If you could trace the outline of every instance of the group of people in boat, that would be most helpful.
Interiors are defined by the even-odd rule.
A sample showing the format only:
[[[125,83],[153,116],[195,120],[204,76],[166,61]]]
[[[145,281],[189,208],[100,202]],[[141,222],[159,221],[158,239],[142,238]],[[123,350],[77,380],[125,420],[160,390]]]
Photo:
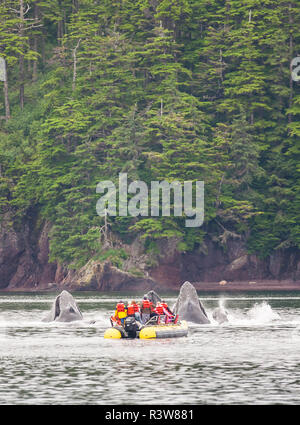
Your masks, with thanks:
[[[151,318],[155,317],[155,320],[157,324],[164,323],[162,324],[176,323],[178,318],[170,309],[165,301],[157,302],[155,306],[146,295],[141,302],[136,302],[134,299],[126,304],[122,301],[119,301],[116,306],[115,314],[110,319],[120,325],[124,325],[125,319],[128,317],[134,317],[136,321],[140,323],[141,325],[145,325]]]

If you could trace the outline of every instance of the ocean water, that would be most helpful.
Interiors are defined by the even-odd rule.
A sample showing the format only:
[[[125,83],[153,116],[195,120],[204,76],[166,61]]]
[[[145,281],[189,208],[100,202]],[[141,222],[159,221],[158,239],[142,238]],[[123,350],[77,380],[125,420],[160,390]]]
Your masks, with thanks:
[[[212,323],[208,325],[190,324],[188,337],[159,340],[107,340],[103,338],[104,331],[110,326],[109,318],[121,295],[91,292],[80,292],[73,295],[85,318],[81,321],[69,323],[46,323],[42,321],[58,293],[0,293],[0,404],[115,404],[300,404],[300,292],[285,293],[275,292],[232,294],[219,294],[198,293]],[[219,326],[212,318],[212,310],[221,304],[228,312],[229,322]],[[163,294],[170,306],[175,302],[176,295]],[[140,297],[144,294],[122,295],[124,300]]]

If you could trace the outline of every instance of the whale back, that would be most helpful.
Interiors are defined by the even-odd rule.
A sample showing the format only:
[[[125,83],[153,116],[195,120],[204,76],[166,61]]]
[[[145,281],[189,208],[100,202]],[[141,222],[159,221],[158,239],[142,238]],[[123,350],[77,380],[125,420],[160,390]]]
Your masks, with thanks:
[[[72,295],[68,291],[64,290],[55,298],[51,310],[48,314],[43,321],[46,322],[55,321],[66,322],[70,322],[78,320],[82,320],[82,314],[75,301]]]
[[[198,297],[195,287],[189,282],[185,282],[181,287],[179,295],[173,308],[174,313],[179,315],[179,318],[185,320],[196,323],[201,324],[209,324],[210,322],[204,307]]]
[[[224,323],[229,321],[227,316],[227,312],[223,309],[221,307],[217,307],[213,312],[212,316],[214,320],[215,320],[220,324]]]
[[[154,306],[158,303],[156,302],[161,302],[161,298],[160,297],[154,290],[150,290],[146,295],[148,299],[152,302]]]

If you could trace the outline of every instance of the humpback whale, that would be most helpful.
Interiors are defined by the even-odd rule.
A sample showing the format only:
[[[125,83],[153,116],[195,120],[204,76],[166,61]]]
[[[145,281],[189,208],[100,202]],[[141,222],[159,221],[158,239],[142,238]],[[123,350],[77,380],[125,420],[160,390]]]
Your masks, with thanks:
[[[213,319],[217,321],[220,324],[224,323],[229,321],[227,316],[227,312],[222,308],[221,307],[217,307],[213,312],[212,315]]]
[[[199,324],[209,324],[210,322],[203,306],[199,299],[195,287],[189,282],[187,281],[181,286],[179,295],[175,304],[172,310],[174,314],[178,314],[181,319],[193,322]]]
[[[155,307],[157,303],[157,302],[161,302],[162,301],[160,297],[154,290],[150,290],[147,294],[145,294],[148,299],[152,302]]]
[[[82,314],[79,309],[72,295],[68,291],[64,290],[56,297],[53,303],[51,311],[48,314],[43,320],[43,322],[59,321],[62,322],[69,322],[83,319]]]

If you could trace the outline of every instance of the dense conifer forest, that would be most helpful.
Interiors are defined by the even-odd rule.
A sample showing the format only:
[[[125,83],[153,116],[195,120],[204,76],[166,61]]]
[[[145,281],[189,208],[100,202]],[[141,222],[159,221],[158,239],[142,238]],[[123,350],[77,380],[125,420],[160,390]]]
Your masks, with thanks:
[[[300,54],[300,5],[298,1],[268,0],[0,0],[0,55],[7,63],[7,82],[0,82],[0,196],[1,214],[6,226],[17,226],[26,220],[48,221],[52,226],[50,236],[50,260],[80,268],[91,258],[99,260],[109,258],[119,267],[126,256],[121,243],[130,244],[138,233],[144,242],[146,252],[156,252],[158,240],[167,238],[176,240],[178,251],[187,252],[199,248],[207,235],[226,247],[228,237],[245,240],[248,252],[264,257],[277,250],[300,246],[300,82],[292,81],[291,60]],[[108,217],[107,222],[96,214],[96,184],[103,180],[117,181],[120,172],[127,173],[129,180],[142,180],[148,183],[154,180],[205,181],[205,222],[200,228],[186,228],[184,217]]]

